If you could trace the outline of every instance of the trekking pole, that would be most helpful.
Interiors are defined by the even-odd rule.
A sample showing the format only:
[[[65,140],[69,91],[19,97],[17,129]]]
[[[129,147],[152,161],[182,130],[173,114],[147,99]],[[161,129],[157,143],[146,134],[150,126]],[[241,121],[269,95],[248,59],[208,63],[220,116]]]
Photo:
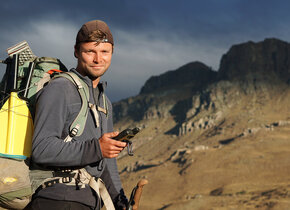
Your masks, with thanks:
[[[127,210],[138,210],[139,206],[139,203],[141,196],[143,188],[144,185],[148,184],[148,180],[144,179],[141,179],[137,184],[137,186],[133,188],[130,198],[127,208]]]

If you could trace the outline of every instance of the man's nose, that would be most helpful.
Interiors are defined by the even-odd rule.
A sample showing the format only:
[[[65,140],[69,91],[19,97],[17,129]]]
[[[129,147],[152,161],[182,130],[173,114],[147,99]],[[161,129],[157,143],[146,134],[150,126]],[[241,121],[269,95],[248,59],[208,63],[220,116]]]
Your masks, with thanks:
[[[95,63],[99,63],[100,59],[100,53],[95,53],[94,57],[94,61]]]

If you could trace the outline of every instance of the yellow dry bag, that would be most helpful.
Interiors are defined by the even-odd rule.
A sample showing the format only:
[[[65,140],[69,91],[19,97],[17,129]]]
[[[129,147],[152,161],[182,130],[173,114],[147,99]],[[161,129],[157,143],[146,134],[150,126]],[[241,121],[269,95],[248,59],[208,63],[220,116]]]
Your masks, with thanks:
[[[1,122],[0,131],[0,156],[9,158],[18,159],[25,159],[31,155],[31,150],[33,130],[33,121],[29,109],[28,109],[26,101],[19,98],[16,92],[11,92],[10,96],[3,106],[0,111],[0,124]]]

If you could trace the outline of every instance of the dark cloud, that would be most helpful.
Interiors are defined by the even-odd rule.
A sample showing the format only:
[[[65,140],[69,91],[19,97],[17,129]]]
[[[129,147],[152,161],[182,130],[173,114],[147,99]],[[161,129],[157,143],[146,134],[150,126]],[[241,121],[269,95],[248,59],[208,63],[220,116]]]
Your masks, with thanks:
[[[50,56],[60,58],[69,68],[75,66],[75,60],[73,56],[73,48],[75,36],[79,28],[84,22],[94,19],[101,19],[106,21],[110,26],[116,41],[116,47],[111,68],[104,77],[110,83],[108,95],[115,101],[137,94],[144,83],[150,76],[160,74],[168,70],[172,70],[192,61],[201,61],[217,70],[219,66],[219,61],[221,57],[232,45],[251,40],[260,41],[268,37],[274,37],[290,41],[290,31],[288,27],[290,16],[288,10],[290,2],[283,0],[225,0],[221,1],[213,0],[184,0],[180,1],[172,0],[149,0],[145,1],[125,0],[104,1],[106,0],[91,1],[53,0],[42,2],[31,0],[22,1],[16,0],[3,2],[0,8],[1,27],[0,40],[1,51],[0,56],[3,60],[6,55],[5,49],[23,40],[27,40],[35,54],[39,56]]]

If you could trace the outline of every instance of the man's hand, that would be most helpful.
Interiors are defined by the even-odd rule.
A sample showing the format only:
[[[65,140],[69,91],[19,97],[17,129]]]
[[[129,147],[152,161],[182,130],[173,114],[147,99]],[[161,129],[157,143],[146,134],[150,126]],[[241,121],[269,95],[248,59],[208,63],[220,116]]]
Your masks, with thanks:
[[[113,139],[111,139],[119,134],[119,132],[112,132],[110,133],[105,133],[99,140],[101,150],[104,158],[113,158],[117,157],[120,152],[127,146],[127,143],[119,141],[117,141]]]

